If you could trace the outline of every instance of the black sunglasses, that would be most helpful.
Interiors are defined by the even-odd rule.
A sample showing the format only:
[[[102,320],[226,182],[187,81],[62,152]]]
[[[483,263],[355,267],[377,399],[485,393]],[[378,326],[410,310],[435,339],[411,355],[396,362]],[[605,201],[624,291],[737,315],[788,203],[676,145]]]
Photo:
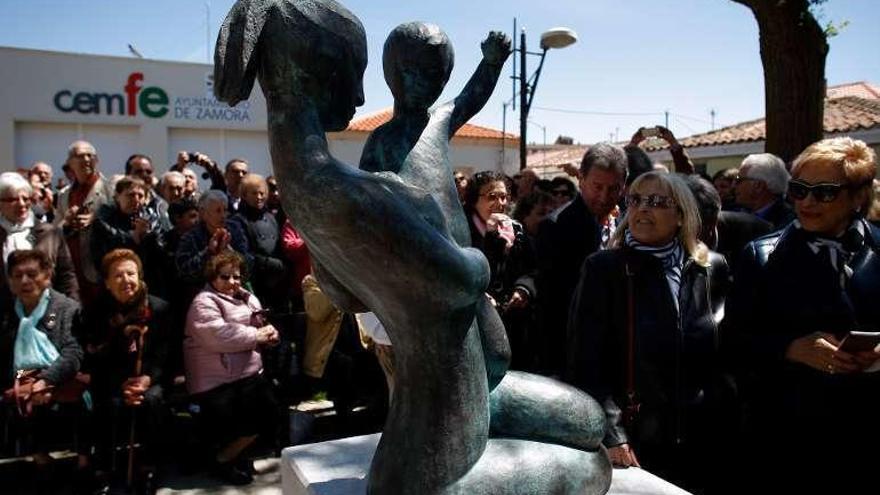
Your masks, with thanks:
[[[833,202],[839,195],[842,190],[850,188],[846,184],[828,183],[810,184],[794,179],[789,181],[788,190],[789,195],[795,200],[805,200],[810,193],[818,202],[827,203]]]

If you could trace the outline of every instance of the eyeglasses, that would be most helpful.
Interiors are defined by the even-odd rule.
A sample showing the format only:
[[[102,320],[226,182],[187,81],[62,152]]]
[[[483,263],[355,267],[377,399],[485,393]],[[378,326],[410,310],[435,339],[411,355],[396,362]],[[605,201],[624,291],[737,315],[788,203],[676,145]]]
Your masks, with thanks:
[[[481,194],[480,197],[485,197],[492,201],[497,201],[506,202],[509,197],[507,193],[492,192],[485,194]]]
[[[455,182],[459,182],[466,181],[466,177],[462,176],[455,176],[454,178]]]
[[[559,189],[561,190],[556,190],[552,191],[552,195],[557,196],[573,196],[572,192],[566,189]]]
[[[740,184],[747,181],[755,181],[760,180],[762,179],[753,178],[745,176],[741,176],[739,175],[734,178],[734,183],[736,184]]]
[[[675,205],[674,200],[668,196],[653,194],[645,196],[635,193],[627,196],[626,201],[627,206],[631,208],[638,208],[642,206],[649,208],[668,209],[673,208]]]
[[[235,280],[241,280],[242,276],[239,274],[221,274],[217,276],[224,281],[228,281],[232,279]]]
[[[844,184],[830,183],[809,184],[798,180],[789,180],[788,194],[795,200],[805,200],[810,193],[818,202],[827,203],[833,202],[844,188],[848,190],[849,186]]]

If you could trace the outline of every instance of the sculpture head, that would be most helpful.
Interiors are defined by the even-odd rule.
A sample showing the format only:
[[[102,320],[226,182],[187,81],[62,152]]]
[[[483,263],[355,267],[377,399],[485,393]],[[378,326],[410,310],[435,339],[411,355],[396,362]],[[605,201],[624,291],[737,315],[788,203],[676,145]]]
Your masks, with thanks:
[[[448,37],[438,26],[417,22],[409,22],[397,26],[389,35],[385,43],[383,53],[383,66],[385,79],[394,96],[396,105],[406,109],[427,109],[437,100],[449,79],[454,63],[454,52]]]
[[[300,0],[239,0],[231,9],[220,31],[215,52],[215,95],[232,106],[247,98],[257,77],[268,100],[289,97],[309,99],[315,107],[325,131],[344,130],[357,108],[364,103],[362,78],[367,62],[366,38],[363,27],[355,15],[333,0],[310,1]]]

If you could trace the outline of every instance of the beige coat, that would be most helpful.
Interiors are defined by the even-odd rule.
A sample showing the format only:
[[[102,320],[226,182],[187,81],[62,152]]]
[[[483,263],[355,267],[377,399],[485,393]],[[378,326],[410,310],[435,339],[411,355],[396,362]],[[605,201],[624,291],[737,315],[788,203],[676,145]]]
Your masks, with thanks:
[[[324,294],[313,275],[307,275],[302,282],[302,287],[307,323],[303,364],[303,372],[308,376],[319,378],[323,376],[329,355],[333,348],[343,320],[343,312],[336,308],[328,297]],[[366,347],[364,332],[358,319],[358,328],[362,343]]]
[[[83,277],[90,282],[97,284],[100,279],[99,268],[94,265],[91,249],[91,236],[92,226],[88,226],[78,237],[80,260]],[[101,174],[82,203],[87,207],[94,215],[102,205],[113,201],[113,195],[110,182]],[[69,207],[72,187],[68,187],[59,192],[56,208],[56,225],[63,228],[65,215]]]

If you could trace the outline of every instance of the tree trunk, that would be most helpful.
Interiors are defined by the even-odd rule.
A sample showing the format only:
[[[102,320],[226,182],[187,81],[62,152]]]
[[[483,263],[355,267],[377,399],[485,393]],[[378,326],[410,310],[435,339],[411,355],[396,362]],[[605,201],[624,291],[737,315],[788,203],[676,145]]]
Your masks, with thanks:
[[[758,22],[760,37],[760,49],[765,78],[766,152],[776,154],[789,164],[805,147],[823,138],[823,117],[826,86],[825,77],[825,63],[829,48],[825,33],[809,10],[809,2],[805,0],[732,0],[750,8]]]

